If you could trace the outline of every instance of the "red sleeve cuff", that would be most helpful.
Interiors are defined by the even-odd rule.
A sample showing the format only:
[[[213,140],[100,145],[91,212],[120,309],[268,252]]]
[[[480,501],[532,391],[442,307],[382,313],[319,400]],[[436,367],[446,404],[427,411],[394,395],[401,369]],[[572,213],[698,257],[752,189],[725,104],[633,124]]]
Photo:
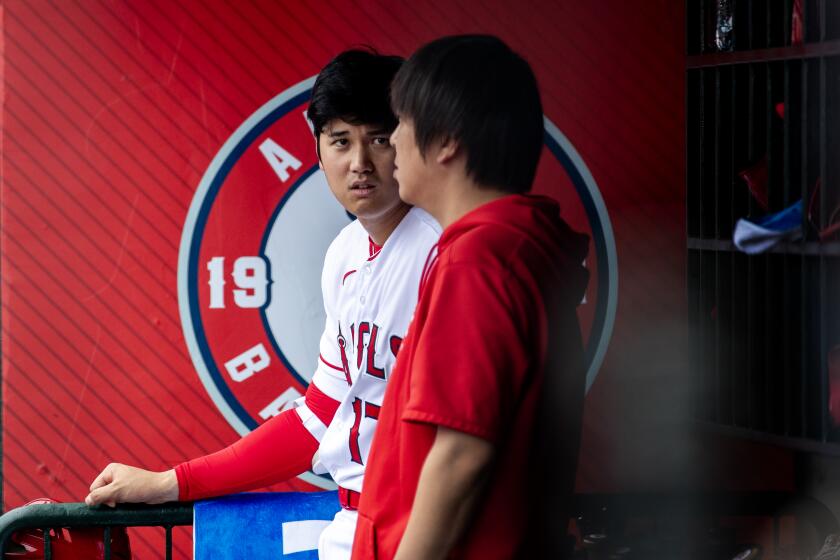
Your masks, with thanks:
[[[188,476],[185,472],[189,468],[187,462],[177,465],[174,469],[178,485],[178,501],[188,501],[189,491],[188,482]]]
[[[492,443],[496,441],[496,430],[480,424],[430,413],[408,409],[403,412],[402,420],[412,422],[420,422],[448,428],[484,439]]]

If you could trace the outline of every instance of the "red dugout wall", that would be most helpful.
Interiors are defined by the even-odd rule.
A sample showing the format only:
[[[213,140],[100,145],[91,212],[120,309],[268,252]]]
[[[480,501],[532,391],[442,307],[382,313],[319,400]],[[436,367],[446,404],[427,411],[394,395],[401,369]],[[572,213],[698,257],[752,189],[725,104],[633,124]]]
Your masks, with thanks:
[[[617,250],[618,308],[608,353],[587,398],[579,491],[658,489],[690,483],[701,455],[677,421],[689,402],[684,373],[685,271],[683,108],[684,42],[682,2],[473,2],[469,0],[393,4],[379,1],[321,3],[249,1],[9,0],[2,7],[2,238],[3,504],[5,510],[45,494],[63,501],[80,501],[94,476],[110,459],[159,469],[228,444],[238,436],[206,394],[185,343],[178,298],[179,251],[186,217],[203,174],[228,138],[251,115],[279,93],[308,78],[339,51],[354,45],[372,45],[381,52],[407,55],[420,44],[444,34],[480,32],[498,34],[531,62],[541,85],[545,114],[574,146],[596,182],[608,210]],[[567,178],[548,154],[544,154],[537,190],[565,199],[571,220],[588,227]],[[310,488],[305,482],[295,481],[277,488]]]

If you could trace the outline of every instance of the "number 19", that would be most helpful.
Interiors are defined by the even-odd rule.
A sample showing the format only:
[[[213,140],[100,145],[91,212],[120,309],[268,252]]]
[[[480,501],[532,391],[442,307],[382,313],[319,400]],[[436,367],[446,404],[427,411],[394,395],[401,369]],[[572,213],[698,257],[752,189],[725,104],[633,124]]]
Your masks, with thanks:
[[[267,269],[266,262],[263,258],[255,256],[243,256],[235,260],[232,275],[236,288],[232,290],[236,305],[241,308],[258,308],[263,306],[267,300]],[[214,257],[208,262],[207,267],[210,277],[208,282],[210,289],[210,309],[223,309],[225,305],[225,298],[224,257]]]

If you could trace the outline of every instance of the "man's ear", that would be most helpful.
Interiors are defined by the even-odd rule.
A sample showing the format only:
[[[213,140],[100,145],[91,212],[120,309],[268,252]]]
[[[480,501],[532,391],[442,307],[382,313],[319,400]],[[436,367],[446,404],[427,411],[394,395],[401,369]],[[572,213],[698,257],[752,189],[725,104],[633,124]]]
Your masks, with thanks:
[[[316,157],[317,155],[319,169],[323,170],[324,168],[321,160],[320,147],[319,143],[320,141],[320,134],[318,134],[314,136],[315,143]]]
[[[454,139],[450,137],[442,141],[440,144],[435,157],[436,162],[440,164],[447,164],[459,154],[459,143]]]

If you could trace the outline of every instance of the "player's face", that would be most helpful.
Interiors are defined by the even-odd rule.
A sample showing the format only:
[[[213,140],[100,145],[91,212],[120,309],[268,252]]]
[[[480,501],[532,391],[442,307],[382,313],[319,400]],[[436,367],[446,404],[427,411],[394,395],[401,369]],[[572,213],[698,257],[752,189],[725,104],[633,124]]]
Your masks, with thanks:
[[[417,205],[423,208],[421,187],[427,183],[426,163],[420,152],[415,140],[415,130],[412,120],[401,116],[398,126],[392,134],[390,140],[396,151],[395,166],[395,176],[399,185],[399,192],[400,198],[409,204]]]
[[[389,132],[384,128],[374,125],[354,125],[336,118],[327,124],[319,136],[320,163],[333,194],[347,211],[363,219],[373,220],[387,215],[401,204],[396,181],[394,177],[394,150],[389,141]]]

